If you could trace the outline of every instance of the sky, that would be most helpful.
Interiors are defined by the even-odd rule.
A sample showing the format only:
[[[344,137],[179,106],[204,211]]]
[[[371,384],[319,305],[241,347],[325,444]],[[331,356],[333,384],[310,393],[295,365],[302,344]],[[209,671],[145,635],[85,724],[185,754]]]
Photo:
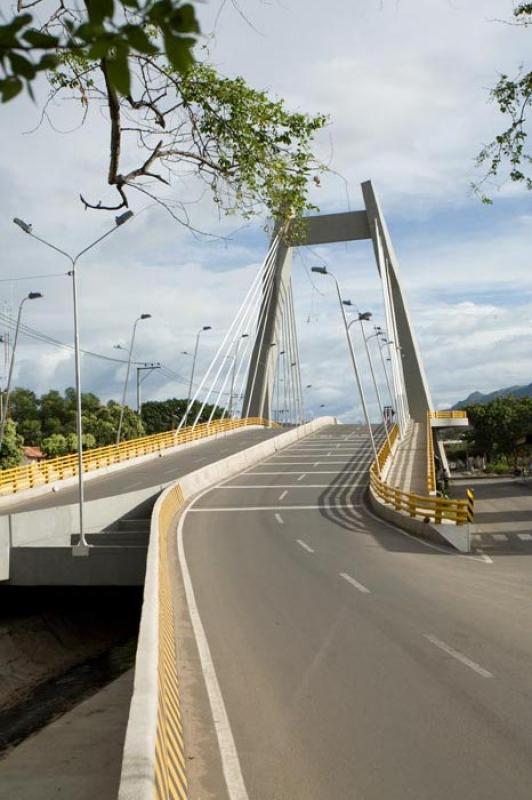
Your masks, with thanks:
[[[329,123],[316,140],[316,153],[331,169],[310,195],[323,213],[363,208],[359,183],[370,178],[379,196],[399,260],[401,275],[435,406],[443,409],[472,393],[531,382],[532,298],[530,243],[532,196],[514,185],[495,186],[493,206],[482,205],[469,187],[480,176],[474,165],[476,154],[504,125],[488,93],[502,71],[513,76],[527,60],[531,32],[504,24],[513,10],[511,0],[327,0],[248,0],[244,17],[232,2],[211,1],[198,6],[204,36],[199,54],[228,76],[241,75],[253,86],[285,100],[289,109],[328,114]],[[197,375],[202,377],[266,253],[265,217],[245,226],[238,218],[221,219],[206,195],[190,207],[194,225],[215,236],[195,236],[140,195],[131,198],[135,217],[79,262],[81,347],[112,358],[124,356],[113,345],[127,346],[134,319],[144,312],[153,316],[137,326],[135,360],[164,362],[181,381],[162,370],[149,376],[143,385],[144,400],[185,395],[192,360],[181,352],[192,350],[197,329],[206,324],[213,328],[202,336]],[[12,222],[14,215],[32,223],[34,232],[76,254],[112,225],[112,216],[83,210],[78,194],[105,200],[108,128],[100,109],[91,109],[84,126],[78,101],[50,107],[49,119],[39,124],[46,89],[39,85],[36,104],[24,97],[1,107],[0,195],[0,235],[3,246],[0,273],[0,305],[12,317],[27,291],[41,291],[45,298],[24,304],[25,324],[67,344],[72,342],[72,300],[67,261],[25,236]],[[381,294],[372,251],[368,241],[316,248],[299,248],[294,260],[293,282],[299,341],[307,409],[336,414],[346,421],[360,417],[337,305],[330,281],[308,276],[311,266],[326,265],[338,275],[344,294],[361,310],[372,310],[376,324],[382,322]],[[23,336],[17,349],[15,383],[41,392],[74,384],[73,353]],[[125,364],[83,356],[82,386],[106,399],[119,398],[125,374]],[[171,187],[176,197],[197,200],[201,188],[182,180]],[[377,412],[358,334],[355,342],[372,411]],[[133,382],[128,401],[134,402]]]

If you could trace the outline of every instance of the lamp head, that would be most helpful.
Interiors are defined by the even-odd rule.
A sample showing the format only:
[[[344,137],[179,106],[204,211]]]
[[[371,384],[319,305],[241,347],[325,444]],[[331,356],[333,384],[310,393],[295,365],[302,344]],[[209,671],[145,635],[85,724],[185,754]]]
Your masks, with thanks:
[[[249,334],[245,333],[243,334],[242,334],[241,338],[249,338]]]
[[[211,330],[212,328],[212,326],[203,326],[202,329],[204,331]]]
[[[371,320],[372,314],[371,312],[361,312],[363,313],[359,313],[358,317],[359,321],[367,321]]]
[[[318,274],[327,275],[328,273],[327,268],[325,267],[318,266],[314,267],[311,267],[311,271]]]
[[[122,214],[115,217],[115,223],[118,228],[120,226],[129,220],[133,215],[133,213],[130,209]]]
[[[147,319],[152,317],[152,315],[148,313],[144,313],[140,315],[140,319],[142,320]]]
[[[42,293],[38,292],[30,292],[27,296],[27,298],[31,300],[41,298],[43,297]]]
[[[353,306],[353,305],[352,301],[348,299],[349,300],[342,300],[342,304],[349,307]]]
[[[24,222],[24,221],[19,218],[15,217],[12,221],[26,233],[30,234],[32,229],[32,225]]]

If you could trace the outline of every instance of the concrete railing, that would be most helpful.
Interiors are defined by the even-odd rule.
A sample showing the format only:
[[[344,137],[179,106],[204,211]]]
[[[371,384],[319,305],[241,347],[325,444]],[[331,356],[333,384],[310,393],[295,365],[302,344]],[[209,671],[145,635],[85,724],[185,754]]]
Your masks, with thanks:
[[[235,420],[218,420],[184,428],[178,434],[172,431],[138,438],[117,444],[83,451],[83,473],[90,472],[144,456],[158,453],[185,443],[189,443],[221,433],[230,432],[243,427],[260,425],[278,427],[276,423],[257,418],[248,418]],[[78,474],[78,454],[71,454],[0,471],[0,495],[9,495],[71,478]]]
[[[176,658],[177,641],[172,602],[170,564],[168,554],[169,536],[175,529],[175,518],[189,499],[204,489],[233,476],[322,427],[336,423],[335,418],[320,418],[202,468],[182,478],[164,491],[156,502],[152,515],[143,605],[136,661],[134,687],[126,736],[118,800],[181,800],[188,797]]]

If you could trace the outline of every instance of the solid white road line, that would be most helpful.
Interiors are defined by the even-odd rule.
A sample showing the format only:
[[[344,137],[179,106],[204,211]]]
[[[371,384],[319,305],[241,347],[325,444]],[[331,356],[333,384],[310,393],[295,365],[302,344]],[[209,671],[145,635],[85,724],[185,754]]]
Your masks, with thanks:
[[[210,650],[197,605],[184,550],[183,537],[183,528],[190,506],[180,516],[177,533],[178,557],[183,578],[186,598],[208,696],[221,757],[223,772],[230,800],[249,800],[242,773],[234,739],[216,673]],[[207,489],[196,498],[195,502],[211,489]]]
[[[278,523],[282,525],[283,523],[284,525],[284,521],[280,513],[275,513],[275,517]]]
[[[330,474],[339,475],[339,474],[344,475],[367,474],[368,469],[359,469],[355,470],[325,470],[321,471],[313,470],[312,475]],[[299,470],[285,470],[281,471],[263,471],[261,472],[249,471],[241,473],[241,475],[299,475],[297,474],[305,475],[308,473],[303,473]]]
[[[279,497],[279,501],[282,501],[287,494],[288,494],[288,490],[284,490]],[[274,488],[279,488],[277,487],[271,487]],[[256,487],[251,487],[254,488]]]
[[[302,540],[297,538],[296,542],[304,549],[308,552],[310,553],[314,553],[315,552],[313,548],[312,548]]]
[[[492,673],[482,667],[478,664],[436,637],[428,634],[424,634],[425,638],[441,650],[471,669],[484,678],[489,678],[493,677]]]
[[[206,513],[233,512],[266,511],[275,511],[281,508],[283,511],[304,510],[332,510],[337,508],[344,509],[352,509],[355,516],[360,516],[360,513],[354,510],[361,507],[360,503],[356,504],[333,504],[311,505],[272,506],[228,507],[189,508],[189,513]]]
[[[345,573],[339,573],[340,577],[341,577],[346,581],[356,588],[356,589],[362,593],[370,593],[370,590],[362,584],[360,583],[351,576]]]

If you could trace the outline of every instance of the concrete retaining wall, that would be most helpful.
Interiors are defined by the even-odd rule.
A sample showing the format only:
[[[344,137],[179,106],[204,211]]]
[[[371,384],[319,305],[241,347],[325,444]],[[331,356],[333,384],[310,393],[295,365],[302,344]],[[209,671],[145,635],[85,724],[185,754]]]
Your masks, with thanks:
[[[158,670],[159,571],[159,513],[168,493],[178,484],[181,488],[185,501],[204,489],[233,476],[325,426],[337,423],[334,417],[324,417],[294,429],[202,468],[181,478],[165,490],[158,499],[153,510],[142,614],[136,660],[134,688],[127,730],[118,800],[153,800],[155,793],[155,746],[157,730]]]

